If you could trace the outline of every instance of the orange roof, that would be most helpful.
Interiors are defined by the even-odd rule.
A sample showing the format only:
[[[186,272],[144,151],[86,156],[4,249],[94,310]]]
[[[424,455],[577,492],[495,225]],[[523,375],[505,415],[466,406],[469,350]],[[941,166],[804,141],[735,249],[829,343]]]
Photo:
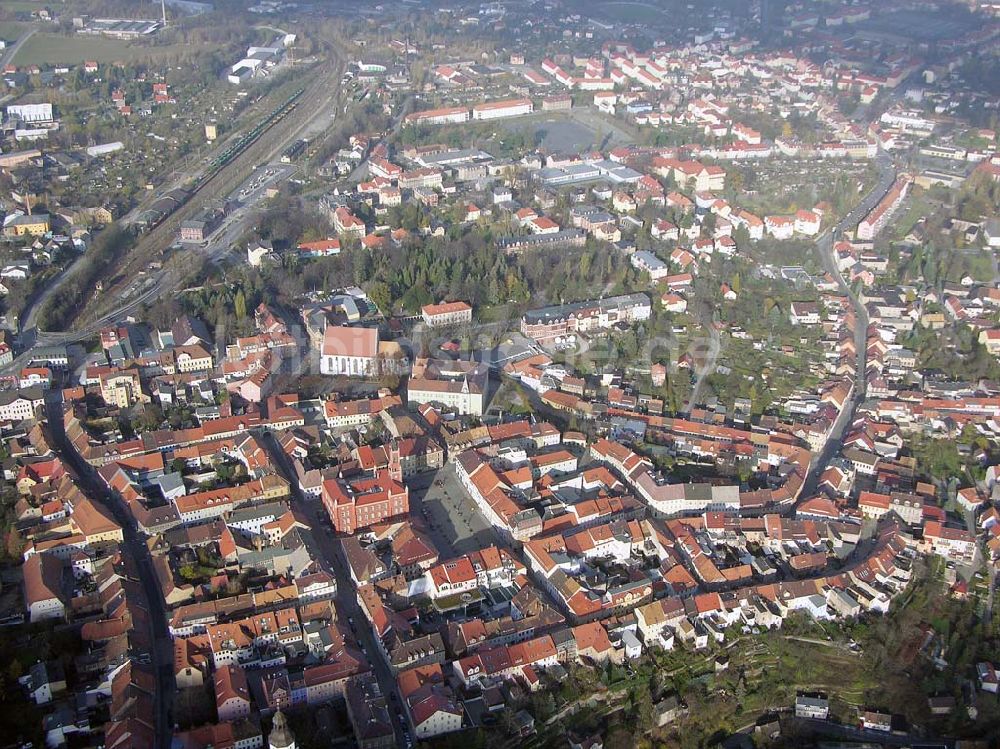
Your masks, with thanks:
[[[328,239],[310,242],[303,242],[298,245],[299,250],[311,252],[325,252],[340,248],[340,243],[338,238]]]
[[[368,358],[373,359],[377,356],[379,336],[377,328],[351,327],[344,327],[333,325],[328,325],[324,333],[322,352],[325,355]]]
[[[436,587],[439,588],[444,585],[453,585],[471,582],[478,578],[470,560],[466,557],[461,557],[437,565],[430,570],[431,577]]]
[[[422,313],[429,316],[459,312],[473,309],[470,305],[463,301],[455,301],[451,302],[443,302],[439,304],[432,304],[424,305],[421,309]]]
[[[609,651],[613,647],[606,630],[599,622],[590,622],[572,628],[572,633],[577,645],[578,651],[583,651],[592,650],[598,653],[603,653]]]
[[[696,608],[699,614],[721,611],[724,609],[721,598],[718,593],[707,593],[696,596],[694,600]]]
[[[473,111],[483,111],[523,106],[527,105],[530,107],[532,103],[530,99],[513,99],[511,100],[497,101],[478,104],[473,107]]]
[[[512,666],[520,666],[534,664],[556,656],[556,647],[550,635],[544,635],[533,639],[511,645],[508,649],[508,655]]]

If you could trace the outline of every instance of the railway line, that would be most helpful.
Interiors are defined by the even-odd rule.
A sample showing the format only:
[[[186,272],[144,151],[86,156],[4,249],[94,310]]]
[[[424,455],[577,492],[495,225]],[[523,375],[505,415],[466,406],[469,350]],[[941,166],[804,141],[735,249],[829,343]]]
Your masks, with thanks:
[[[265,132],[282,121],[298,104],[298,100],[304,92],[305,88],[300,88],[286,100],[265,117],[260,123],[245,134],[222,153],[210,162],[208,172],[203,174],[192,191],[192,195],[200,189],[200,185],[208,182],[215,173],[237,158]]]
[[[148,231],[139,236],[135,245],[124,260],[117,281],[85,314],[78,316],[73,327],[86,327],[88,323],[105,316],[119,304],[122,292],[151,262],[162,259],[167,249],[175,243],[181,222],[193,216],[203,208],[204,198],[211,199],[226,195],[258,165],[275,157],[322,111],[340,98],[337,84],[342,74],[342,63],[328,63],[321,66],[312,82],[296,91],[267,115],[251,130],[213,159],[193,184],[185,201]],[[174,254],[164,261],[164,269],[179,282],[200,264],[194,261],[199,249],[185,249]]]
[[[300,88],[250,130],[209,162],[207,169],[185,187],[186,193],[185,200],[172,211],[153,224],[140,240],[144,238],[148,242],[152,240],[154,232],[163,225],[169,223],[171,229],[176,229],[176,225],[184,218],[178,218],[179,213],[192,204],[200,192],[212,184],[216,176],[245,152],[270,129],[278,124],[298,106],[298,100],[304,92],[304,88]],[[184,211],[186,215],[191,211]]]

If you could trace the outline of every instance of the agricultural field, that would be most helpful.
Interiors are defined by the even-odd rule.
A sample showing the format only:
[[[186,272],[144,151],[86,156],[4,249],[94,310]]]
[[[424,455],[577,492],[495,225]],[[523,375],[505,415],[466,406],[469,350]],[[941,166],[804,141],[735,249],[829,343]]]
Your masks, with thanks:
[[[190,54],[204,49],[189,45],[152,45],[123,41],[96,36],[53,34],[55,33],[38,33],[25,43],[16,55],[14,63],[20,66],[35,64],[79,63],[85,60],[93,60],[100,63],[123,62],[142,59],[167,57],[182,52]]]
[[[2,4],[2,8],[4,12],[11,15],[18,14],[30,14],[39,10],[43,5],[32,0],[5,0]]]

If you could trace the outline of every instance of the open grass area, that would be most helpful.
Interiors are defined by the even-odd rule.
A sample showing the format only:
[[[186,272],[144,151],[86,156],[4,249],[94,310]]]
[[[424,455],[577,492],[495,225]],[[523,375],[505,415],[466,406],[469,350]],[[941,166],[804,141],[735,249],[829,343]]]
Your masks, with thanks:
[[[977,281],[983,283],[989,283],[993,281],[993,265],[991,253],[987,251],[964,251],[959,254],[957,250],[952,258],[944,260],[943,275],[948,281],[959,282],[967,274]]]
[[[14,63],[18,65],[66,63],[71,64],[79,63],[85,60],[93,60],[100,63],[123,62],[149,58],[154,59],[168,57],[182,52],[189,53],[198,49],[191,45],[154,45],[116,40],[98,36],[78,35],[65,35],[49,33],[38,33],[25,43],[16,55]]]
[[[823,690],[831,692],[850,704],[858,705],[864,702],[866,690],[876,687],[876,681],[866,667],[861,656],[854,654],[837,644],[823,645],[783,636],[770,638],[759,652],[748,652],[744,654],[746,668],[758,678],[766,677],[778,686],[778,693],[783,699],[778,704],[786,704],[794,700],[795,692],[801,690]],[[774,707],[762,699],[759,708]],[[751,710],[754,699],[749,699]]]
[[[30,13],[38,10],[43,6],[39,3],[32,0],[4,0],[3,5],[4,10],[13,13]]]
[[[0,22],[0,38],[8,43],[8,45],[12,44],[30,28],[30,24],[10,21],[12,22]]]
[[[922,194],[912,198],[904,204],[904,210],[893,223],[893,233],[900,238],[905,237],[913,228],[921,218],[926,218],[933,212],[933,206]]]
[[[654,24],[663,22],[665,18],[664,11],[650,3],[615,2],[604,4],[602,16],[609,17],[620,23]]]

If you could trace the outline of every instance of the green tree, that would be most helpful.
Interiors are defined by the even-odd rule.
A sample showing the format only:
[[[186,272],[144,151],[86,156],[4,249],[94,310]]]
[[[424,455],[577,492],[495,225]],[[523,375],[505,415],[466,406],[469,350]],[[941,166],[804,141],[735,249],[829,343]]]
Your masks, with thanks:
[[[372,301],[381,312],[387,315],[392,313],[392,294],[390,289],[386,283],[382,282],[377,282],[368,290],[368,294]]]
[[[14,559],[20,559],[23,552],[23,542],[18,531],[12,527],[8,530],[5,542],[5,549],[8,556]]]
[[[242,287],[236,291],[234,299],[234,310],[237,320],[243,321],[246,317],[246,299]]]
[[[636,727],[640,733],[644,733],[650,730],[653,726],[653,716],[654,712],[651,691],[648,685],[640,685],[633,693],[632,697],[634,718]]]

